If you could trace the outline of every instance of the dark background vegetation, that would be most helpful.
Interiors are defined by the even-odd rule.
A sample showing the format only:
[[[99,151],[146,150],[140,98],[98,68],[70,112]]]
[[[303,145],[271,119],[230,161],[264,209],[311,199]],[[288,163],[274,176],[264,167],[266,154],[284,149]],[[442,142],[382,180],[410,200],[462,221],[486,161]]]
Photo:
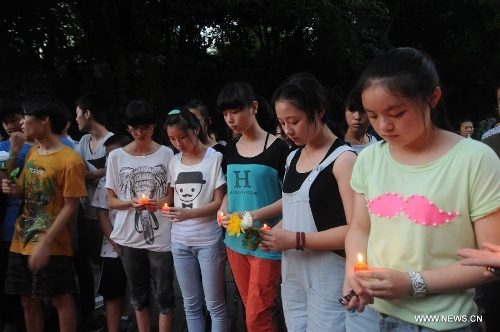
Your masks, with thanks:
[[[306,71],[313,73],[331,93],[333,110],[339,120],[343,113],[342,102],[366,63],[378,54],[393,47],[410,46],[423,50],[435,59],[441,74],[444,95],[450,119],[455,123],[466,116],[477,122],[496,113],[495,86],[500,79],[500,0],[494,0],[328,0],[177,0],[171,1],[149,0],[1,0],[0,15],[0,93],[21,92],[25,94],[48,93],[57,96],[73,110],[75,101],[82,92],[96,90],[106,94],[110,104],[110,130],[122,131],[121,117],[128,102],[134,98],[145,98],[153,104],[160,122],[168,110],[193,98],[202,98],[213,110],[218,93],[224,84],[236,80],[244,80],[253,85],[264,98],[269,99],[277,86],[292,73]],[[222,130],[223,122],[220,116],[214,116],[218,129]],[[72,127],[72,136],[79,136]]]

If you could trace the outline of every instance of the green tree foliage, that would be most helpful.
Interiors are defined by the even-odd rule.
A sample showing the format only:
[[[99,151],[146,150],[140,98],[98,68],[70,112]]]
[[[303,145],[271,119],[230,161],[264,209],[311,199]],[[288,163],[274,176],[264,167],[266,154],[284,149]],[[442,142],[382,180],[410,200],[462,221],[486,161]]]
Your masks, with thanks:
[[[441,76],[445,94],[445,99],[450,116],[456,122],[464,118],[470,118],[477,121],[487,116],[498,115],[495,109],[495,93],[496,85],[500,80],[500,2],[496,0],[486,0],[482,1],[472,0],[441,0],[439,1],[407,1],[404,6],[400,6],[394,18],[393,25],[389,32],[389,37],[395,45],[405,45],[414,47],[424,50],[433,57],[441,71]]]
[[[331,92],[333,107],[340,120],[342,101],[367,61],[387,49],[398,46],[412,46],[422,49],[435,58],[441,71],[446,100],[454,119],[467,115],[477,120],[493,112],[493,87],[500,70],[500,6],[498,0],[446,0],[436,1],[410,0],[406,1],[392,0],[379,1],[365,0],[194,0],[190,1],[130,0],[21,0],[4,0],[1,5],[0,39],[2,46],[0,61],[5,64],[0,70],[0,91],[20,90],[25,93],[45,92],[54,94],[71,106],[78,95],[87,90],[94,89],[106,92],[118,121],[129,100],[136,97],[148,98],[158,111],[160,120],[165,111],[194,97],[201,98],[213,107],[218,92],[225,83],[235,80],[247,80],[267,99],[284,78],[297,71],[311,71]]]

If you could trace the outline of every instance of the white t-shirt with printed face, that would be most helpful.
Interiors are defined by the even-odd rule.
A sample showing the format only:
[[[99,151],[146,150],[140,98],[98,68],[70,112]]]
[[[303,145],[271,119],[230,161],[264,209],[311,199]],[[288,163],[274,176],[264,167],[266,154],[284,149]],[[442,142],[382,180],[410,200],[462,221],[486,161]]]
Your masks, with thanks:
[[[213,196],[214,190],[225,184],[225,178],[221,166],[222,158],[222,154],[216,151],[212,148],[208,148],[204,157],[203,161],[196,165],[187,166],[182,163],[182,152],[175,155],[169,166],[170,186],[174,188],[174,206],[184,208],[199,208],[213,201]],[[217,223],[216,215],[192,219],[179,222],[174,222],[172,226],[172,242],[179,243],[189,246],[209,245],[217,243],[220,239],[221,235],[221,230]]]
[[[162,146],[154,153],[146,156],[134,156],[127,153],[121,148],[114,150],[109,154],[106,177],[106,188],[114,191],[118,199],[124,201],[129,201],[136,197],[140,199],[143,194],[148,198],[162,199],[167,195],[168,177],[168,167],[173,157],[172,149]],[[171,221],[161,215],[161,209],[154,213],[144,210],[139,212],[133,208],[125,210],[117,210],[114,228],[110,236],[112,240],[121,245],[135,248],[161,252],[170,251],[171,243]]]
[[[106,177],[102,177],[98,184],[91,203],[91,206],[95,207],[95,208],[108,210],[109,219],[113,227],[116,216],[117,210],[110,210],[107,204],[107,192],[105,186],[106,181]],[[118,254],[113,246],[104,235],[101,250],[101,257],[117,258]]]

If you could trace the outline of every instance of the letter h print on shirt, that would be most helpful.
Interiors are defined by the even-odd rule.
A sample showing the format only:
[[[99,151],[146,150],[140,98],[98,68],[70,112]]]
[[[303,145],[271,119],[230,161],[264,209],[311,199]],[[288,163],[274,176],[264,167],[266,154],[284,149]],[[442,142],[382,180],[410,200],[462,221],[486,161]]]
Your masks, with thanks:
[[[247,170],[243,171],[244,174],[239,174],[242,173],[241,171],[234,171],[235,177],[235,188],[239,188],[244,187],[248,188],[251,187],[249,183],[249,176],[250,170]],[[243,186],[242,184],[243,182]]]

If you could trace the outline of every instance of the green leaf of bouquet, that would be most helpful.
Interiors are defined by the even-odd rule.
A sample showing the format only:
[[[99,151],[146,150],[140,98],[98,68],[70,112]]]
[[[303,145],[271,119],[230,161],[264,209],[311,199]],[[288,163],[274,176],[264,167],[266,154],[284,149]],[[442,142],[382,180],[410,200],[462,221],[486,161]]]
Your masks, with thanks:
[[[261,239],[259,231],[256,227],[252,226],[251,228],[247,229],[247,230],[242,241],[243,246],[245,249],[255,251],[258,247],[261,241]]]
[[[17,168],[13,169],[9,176],[10,181],[12,182],[16,182],[17,180],[17,176],[20,170],[19,167],[15,167]]]

